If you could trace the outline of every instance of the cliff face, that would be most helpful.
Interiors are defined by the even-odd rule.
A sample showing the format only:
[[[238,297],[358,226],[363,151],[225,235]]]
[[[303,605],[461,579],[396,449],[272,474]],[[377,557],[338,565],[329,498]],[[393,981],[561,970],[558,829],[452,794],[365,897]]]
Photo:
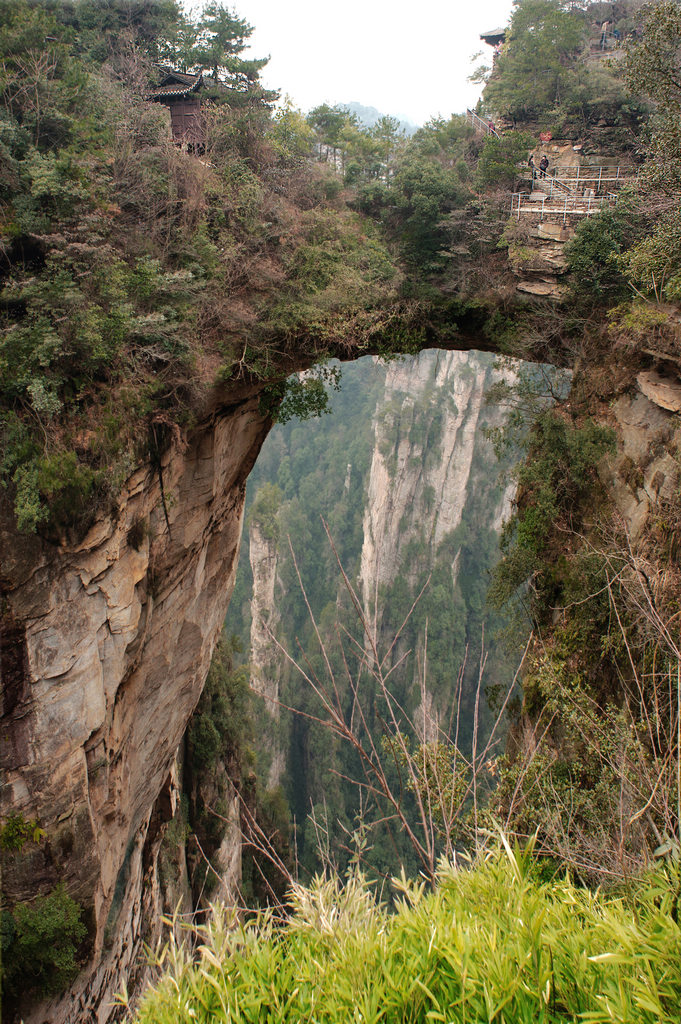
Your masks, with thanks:
[[[121,988],[143,940],[149,941],[158,927],[156,856],[164,822],[172,817],[176,795],[173,759],[202,687],[231,593],[238,554],[246,479],[268,429],[254,398],[215,414],[189,437],[175,436],[158,471],[144,465],[128,481],[114,513],[97,521],[80,544],[52,546],[14,533],[9,516],[2,521],[2,576],[3,690],[2,723],[3,812],[40,820],[46,839],[5,857],[4,886],[10,900],[26,899],[62,881],[86,909],[91,943],[89,963],[69,993],[25,1017],[27,1021],[107,1020],[112,996]]]
[[[681,409],[681,384],[674,376],[654,371],[643,371],[637,375],[635,391],[620,395],[612,406],[612,414],[616,423],[619,437],[618,453],[602,474],[617,509],[624,521],[633,544],[638,544],[643,540],[650,515],[657,505],[673,501],[678,487],[680,469],[678,456],[681,451],[681,425],[678,420]]]
[[[270,721],[263,721],[259,745],[261,749],[265,748],[271,759],[266,784],[268,789],[279,785],[285,766],[284,757],[276,727],[279,717],[281,655],[270,635],[275,633],[280,617],[275,591],[277,580],[278,549],[276,536],[268,536],[258,521],[252,521],[248,529],[249,555],[253,579],[251,606],[250,657],[250,685],[255,692],[264,698],[266,713]]]
[[[485,406],[485,394],[498,375],[492,368],[490,360],[473,352],[424,352],[412,362],[390,366],[386,377],[385,394],[374,425],[375,442],[368,485],[360,575],[365,610],[372,615],[379,588],[392,583],[406,569],[405,553],[416,538],[423,546],[423,558],[412,563],[410,583],[424,560],[431,565],[442,541],[458,527],[473,491],[482,487],[489,491],[484,525],[498,532],[509,511],[515,489],[511,482],[504,491],[495,486],[497,470],[482,431],[483,424],[494,425],[501,421],[499,411]],[[475,461],[486,456],[489,463],[484,473],[476,472]],[[450,564],[455,581],[459,569],[456,556]]]

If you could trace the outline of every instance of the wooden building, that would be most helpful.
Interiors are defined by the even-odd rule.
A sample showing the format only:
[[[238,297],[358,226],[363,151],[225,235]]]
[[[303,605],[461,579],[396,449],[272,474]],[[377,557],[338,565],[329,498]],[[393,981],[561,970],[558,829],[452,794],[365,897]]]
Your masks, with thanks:
[[[171,125],[173,137],[176,142],[194,150],[201,148],[205,145],[205,129],[201,113],[201,93],[205,86],[202,73],[196,74],[186,73],[163,67],[159,69],[161,81],[148,92],[147,99],[161,103],[169,108],[171,117]]]
[[[496,48],[499,44],[503,44],[505,40],[507,29],[505,28],[497,28],[484,33],[479,38],[491,46]]]

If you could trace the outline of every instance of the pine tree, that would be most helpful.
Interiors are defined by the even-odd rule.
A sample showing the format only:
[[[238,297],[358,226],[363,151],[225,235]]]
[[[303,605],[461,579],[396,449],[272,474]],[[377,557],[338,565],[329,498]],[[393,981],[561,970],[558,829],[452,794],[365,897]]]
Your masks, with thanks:
[[[242,55],[249,45],[249,40],[254,30],[253,26],[217,0],[211,0],[204,10],[198,22],[192,23],[191,19],[187,19],[183,31],[178,36],[182,64],[190,69],[207,71],[216,83],[216,100],[225,99],[232,105],[259,103],[270,104],[275,102],[280,94],[275,90],[267,90],[260,84],[260,74],[270,58],[246,59]]]

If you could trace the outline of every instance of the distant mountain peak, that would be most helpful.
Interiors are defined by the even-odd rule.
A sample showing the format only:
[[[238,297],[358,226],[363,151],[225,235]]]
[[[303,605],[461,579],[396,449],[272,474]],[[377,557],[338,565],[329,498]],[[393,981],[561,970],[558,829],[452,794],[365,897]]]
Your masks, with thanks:
[[[385,112],[379,111],[376,107],[362,104],[356,101],[339,104],[350,112],[355,114],[365,127],[372,127],[384,116],[386,116]],[[399,121],[400,127],[407,135],[411,136],[418,130],[419,126],[402,117],[398,114],[390,114]]]

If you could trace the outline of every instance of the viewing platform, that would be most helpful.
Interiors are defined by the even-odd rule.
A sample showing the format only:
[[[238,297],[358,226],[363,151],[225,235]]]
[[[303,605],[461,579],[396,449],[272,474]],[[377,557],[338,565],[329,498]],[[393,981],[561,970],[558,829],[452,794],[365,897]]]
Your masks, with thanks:
[[[560,177],[549,179],[558,181],[562,185],[568,187],[573,194],[584,194],[591,189],[596,196],[617,190],[628,184],[634,183],[638,178],[634,167],[627,165],[612,165],[582,166],[578,165],[560,168]]]
[[[563,224],[567,223],[571,218],[589,216],[600,212],[604,208],[614,205],[617,201],[617,193],[612,192],[601,196],[578,196],[559,192],[555,190],[549,194],[540,190],[529,192],[521,192],[513,193],[511,199],[511,213],[518,221],[522,215],[530,215],[542,221],[547,217],[562,219]]]
[[[588,217],[617,203],[620,189],[635,182],[637,178],[632,168],[622,165],[587,166],[561,167],[560,176],[548,174],[544,177],[533,177],[531,190],[514,192],[511,197],[511,215],[520,220],[521,216],[528,215],[542,222],[547,218],[555,222],[561,220],[564,225],[574,218]]]

